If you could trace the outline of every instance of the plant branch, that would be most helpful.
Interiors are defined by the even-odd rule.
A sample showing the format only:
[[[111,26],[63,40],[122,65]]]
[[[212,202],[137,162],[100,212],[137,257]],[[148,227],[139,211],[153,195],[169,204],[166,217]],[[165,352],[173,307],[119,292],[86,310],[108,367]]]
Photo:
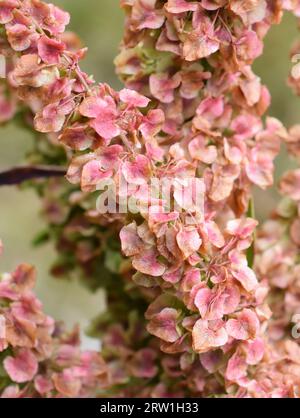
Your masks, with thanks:
[[[66,168],[58,166],[47,166],[43,165],[39,166],[28,165],[26,166],[22,166],[14,167],[6,171],[0,172],[0,186],[17,185],[29,180],[36,179],[48,178],[53,177],[63,177],[66,173]]]

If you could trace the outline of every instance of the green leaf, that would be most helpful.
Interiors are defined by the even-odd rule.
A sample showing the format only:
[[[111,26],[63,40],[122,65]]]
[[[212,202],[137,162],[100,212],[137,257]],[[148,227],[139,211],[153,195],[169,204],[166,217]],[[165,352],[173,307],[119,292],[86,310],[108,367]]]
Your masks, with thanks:
[[[246,254],[249,268],[252,268],[254,264],[255,252],[255,234],[254,232],[253,240],[252,244],[247,251],[247,254]],[[252,218],[255,219],[255,209],[254,200],[255,199],[251,198],[249,204],[248,210],[247,212],[247,216]]]
[[[106,251],[105,258],[105,266],[109,271],[113,273],[117,273],[120,271],[120,267],[123,260],[123,259],[120,253],[109,249],[109,250]]]
[[[34,238],[32,241],[32,245],[35,247],[37,247],[49,241],[50,237],[50,235],[48,231],[46,230],[39,232]]]
[[[255,206],[253,197],[252,197],[249,202],[248,210],[247,213],[247,217],[251,217],[251,218],[255,219]]]

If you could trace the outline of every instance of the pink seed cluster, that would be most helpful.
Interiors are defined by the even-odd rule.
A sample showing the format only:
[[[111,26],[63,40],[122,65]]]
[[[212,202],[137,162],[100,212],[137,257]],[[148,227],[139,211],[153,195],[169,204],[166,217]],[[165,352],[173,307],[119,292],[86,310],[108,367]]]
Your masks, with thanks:
[[[41,303],[36,297],[33,292],[36,278],[34,268],[23,263],[12,273],[2,275],[0,283],[0,352],[5,355],[2,359],[2,365],[6,376],[1,378],[1,394],[2,398],[13,397],[79,397],[96,396],[107,383],[107,368],[99,353],[90,351],[80,352],[80,342],[77,330],[67,333],[61,326],[43,312]]]

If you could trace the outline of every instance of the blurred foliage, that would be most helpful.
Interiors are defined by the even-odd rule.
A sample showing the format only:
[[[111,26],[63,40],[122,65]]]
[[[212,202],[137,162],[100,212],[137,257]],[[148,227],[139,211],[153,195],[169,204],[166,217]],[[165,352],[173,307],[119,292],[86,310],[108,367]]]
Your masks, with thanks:
[[[40,209],[38,201],[33,192],[27,191],[20,191],[14,188],[0,188],[0,236],[5,245],[5,252],[0,261],[0,271],[9,270],[17,263],[25,260],[33,263],[38,267],[40,280],[38,287],[38,292],[45,305],[46,310],[55,317],[67,319],[67,314],[70,321],[79,321],[85,324],[87,317],[91,317],[99,308],[99,297],[94,297],[88,302],[88,295],[80,292],[76,286],[60,282],[56,283],[48,278],[48,268],[54,256],[52,247],[32,249],[31,240],[43,227],[38,215]],[[118,50],[118,44],[122,36],[123,28],[123,16],[119,6],[119,0],[52,0],[57,4],[70,12],[72,17],[70,29],[75,31],[89,48],[83,67],[89,74],[93,74],[97,81],[106,81],[116,88],[121,85],[116,77],[113,62]],[[286,16],[282,24],[273,28],[266,39],[264,56],[258,60],[255,69],[272,93],[272,104],[269,114],[279,118],[287,126],[300,121],[300,101],[286,85],[286,80],[292,65],[289,55],[290,47],[297,35],[297,26],[294,18]],[[15,126],[7,126],[0,129],[1,143],[0,170],[21,163],[27,150],[31,147],[32,139],[28,133]],[[255,200],[256,212],[260,218],[266,215],[276,203],[277,197],[276,192],[271,190],[267,192],[257,192]],[[283,151],[278,161],[276,179],[289,163]]]

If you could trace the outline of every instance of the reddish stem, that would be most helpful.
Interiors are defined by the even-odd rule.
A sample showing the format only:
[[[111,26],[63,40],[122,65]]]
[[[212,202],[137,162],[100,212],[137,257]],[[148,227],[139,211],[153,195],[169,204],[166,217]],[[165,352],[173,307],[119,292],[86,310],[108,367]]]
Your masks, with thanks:
[[[22,182],[34,179],[42,178],[57,177],[63,177],[66,173],[66,168],[57,166],[34,166],[30,165],[28,166],[24,166],[14,167],[10,169],[0,173],[0,186],[13,185],[17,185],[22,183]]]

